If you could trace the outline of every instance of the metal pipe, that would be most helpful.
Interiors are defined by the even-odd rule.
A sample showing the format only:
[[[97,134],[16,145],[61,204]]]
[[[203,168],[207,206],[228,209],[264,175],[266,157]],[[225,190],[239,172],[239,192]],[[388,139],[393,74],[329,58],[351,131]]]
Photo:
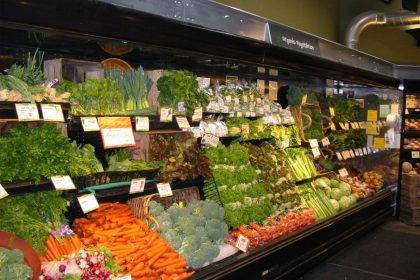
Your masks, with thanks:
[[[383,25],[396,26],[403,25],[420,24],[420,15],[416,13],[405,11],[393,13],[387,13],[376,11],[369,11],[360,14],[352,19],[346,31],[345,40],[346,45],[350,48],[357,49],[360,35],[368,26],[375,25]]]

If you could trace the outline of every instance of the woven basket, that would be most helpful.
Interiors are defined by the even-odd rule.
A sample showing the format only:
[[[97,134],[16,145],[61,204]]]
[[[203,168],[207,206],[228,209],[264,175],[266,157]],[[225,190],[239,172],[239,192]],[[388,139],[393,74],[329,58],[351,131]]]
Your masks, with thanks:
[[[316,110],[321,114],[322,118],[326,120],[325,123],[323,120],[322,128],[322,132],[325,134],[327,130],[331,121],[331,118],[322,114],[322,111],[320,106],[316,104],[309,103],[305,103],[305,104],[298,106],[292,107],[291,110],[293,116],[295,120],[297,127],[299,128],[299,132],[300,136],[303,141],[308,142],[308,139],[306,139],[305,134],[305,130],[306,130],[310,127],[311,127],[313,121],[310,115],[307,114],[302,111],[303,106],[308,107],[309,107]]]
[[[133,198],[127,201],[127,204],[130,205],[133,211],[138,218],[143,219],[147,219],[151,220],[156,223],[159,230],[159,225],[155,219],[149,214],[148,203],[153,200],[163,205],[165,209],[172,205],[174,203],[182,202],[186,205],[191,201],[196,200],[200,200],[200,195],[199,191],[197,187],[188,187],[190,188],[179,189],[173,190],[173,195],[169,197],[160,197],[158,193],[156,193],[149,195]]]

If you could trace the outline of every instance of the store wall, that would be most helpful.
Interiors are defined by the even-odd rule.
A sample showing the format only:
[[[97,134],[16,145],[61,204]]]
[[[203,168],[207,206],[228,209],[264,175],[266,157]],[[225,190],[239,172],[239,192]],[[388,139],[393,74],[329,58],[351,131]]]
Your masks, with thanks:
[[[352,19],[360,13],[368,11],[375,11],[394,12],[402,10],[401,0],[394,0],[387,4],[380,0],[297,0],[293,1],[287,0],[217,0],[217,2],[238,8],[270,19],[285,25],[305,31],[324,38],[344,44],[345,31]],[[405,27],[401,26],[397,27],[384,26],[376,27],[371,26],[364,30],[359,40],[359,50],[398,64],[409,64],[420,65],[420,48],[416,46],[416,40],[404,30],[414,27]]]

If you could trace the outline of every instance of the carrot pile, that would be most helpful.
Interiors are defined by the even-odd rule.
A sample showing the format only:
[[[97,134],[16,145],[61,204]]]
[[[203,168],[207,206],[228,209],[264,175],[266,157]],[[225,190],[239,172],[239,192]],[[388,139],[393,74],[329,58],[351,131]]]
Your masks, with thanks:
[[[45,244],[46,250],[46,254],[40,258],[42,262],[52,261],[57,259],[64,255],[69,255],[74,252],[83,248],[84,247],[77,235],[73,234],[73,235],[66,237],[60,237],[60,241],[52,235],[49,236]]]
[[[75,233],[79,235],[81,241],[87,246],[92,246],[99,247],[104,246],[109,249],[115,260],[122,269],[124,273],[130,273],[133,279],[137,279],[154,280],[158,279],[165,280],[177,280],[186,279],[191,276],[194,272],[188,272],[186,269],[187,262],[157,233],[151,231],[146,223],[136,217],[128,205],[116,203],[103,203],[96,211],[89,214],[89,218],[80,218],[75,220],[73,224],[73,229]]]

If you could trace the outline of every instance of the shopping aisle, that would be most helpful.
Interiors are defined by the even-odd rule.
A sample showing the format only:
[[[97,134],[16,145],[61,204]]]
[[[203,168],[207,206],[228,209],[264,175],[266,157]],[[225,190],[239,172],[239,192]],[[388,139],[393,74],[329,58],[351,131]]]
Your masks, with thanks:
[[[420,226],[412,227],[395,220],[392,220],[372,231],[343,250],[308,272],[298,279],[303,280],[390,280],[420,280]]]

